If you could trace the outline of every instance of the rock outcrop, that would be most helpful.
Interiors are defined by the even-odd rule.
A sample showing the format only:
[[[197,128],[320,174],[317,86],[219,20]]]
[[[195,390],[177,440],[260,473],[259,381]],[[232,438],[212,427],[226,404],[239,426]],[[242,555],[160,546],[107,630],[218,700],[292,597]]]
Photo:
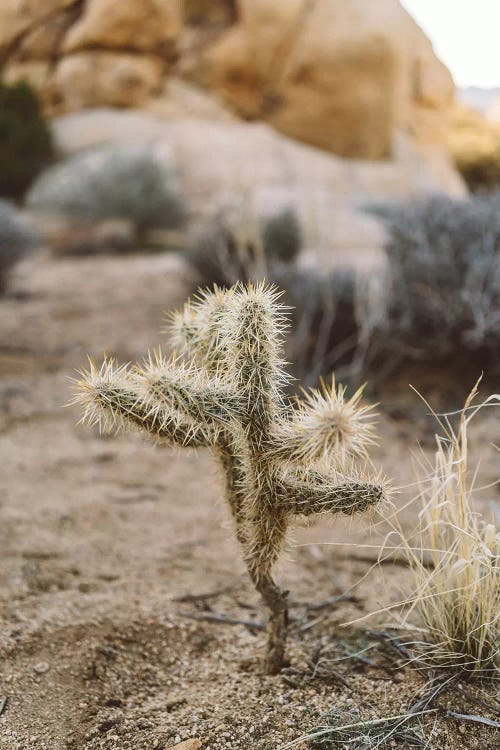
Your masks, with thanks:
[[[66,54],[92,47],[151,53],[162,55],[168,54],[170,44],[176,40],[180,34],[182,23],[181,3],[176,0],[99,0],[87,0],[82,16],[69,30],[62,45],[62,52]]]
[[[394,130],[399,129],[409,132],[420,142],[439,142],[443,137],[443,119],[454,95],[453,81],[445,66],[436,58],[430,42],[397,0],[338,0],[333,1],[293,0],[278,2],[271,0],[240,0],[238,22],[222,35],[207,52],[211,87],[246,118],[265,120],[288,135],[348,157],[383,158],[390,155]]]
[[[162,78],[162,67],[160,61],[144,56],[119,52],[114,53],[107,51],[82,51],[64,57],[56,66],[53,77],[53,84],[57,91],[64,91],[64,99],[66,107],[71,110],[77,110],[98,105],[105,101],[110,105],[119,107],[140,106],[159,89]]]
[[[171,79],[199,88],[215,103],[213,107],[202,106],[204,119],[216,118],[225,108],[242,119],[263,121],[284,134],[343,156],[370,159],[391,159],[398,132],[418,144],[444,144],[448,112],[454,92],[451,76],[433,52],[431,43],[397,0],[169,0],[25,0],[2,0],[0,7],[0,55],[4,62],[3,75],[10,81],[26,78],[38,89],[49,113],[61,113],[94,106],[147,107],[170,116]]]

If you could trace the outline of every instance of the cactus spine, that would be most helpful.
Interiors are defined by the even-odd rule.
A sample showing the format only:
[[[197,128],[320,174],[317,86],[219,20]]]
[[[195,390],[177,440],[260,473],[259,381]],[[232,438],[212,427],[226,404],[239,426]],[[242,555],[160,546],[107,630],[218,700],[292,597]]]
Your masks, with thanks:
[[[272,568],[282,550],[288,526],[295,515],[309,516],[321,513],[360,513],[383,498],[383,483],[345,472],[347,458],[365,455],[373,436],[367,407],[359,406],[360,390],[347,402],[343,389],[333,384],[310,392],[294,409],[287,401],[283,393],[288,379],[280,353],[286,324],[285,309],[279,303],[280,293],[262,283],[203,293],[173,317],[169,332],[182,354],[167,360],[159,353],[149,356],[142,366],[119,366],[107,359],[99,370],[92,364],[77,382],[76,401],[84,407],[82,420],[106,429],[137,428],[153,435],[161,444],[212,448],[225,473],[226,496],[249,575],[269,611],[267,673],[277,673],[284,664],[287,627],[287,595],[273,581]]]

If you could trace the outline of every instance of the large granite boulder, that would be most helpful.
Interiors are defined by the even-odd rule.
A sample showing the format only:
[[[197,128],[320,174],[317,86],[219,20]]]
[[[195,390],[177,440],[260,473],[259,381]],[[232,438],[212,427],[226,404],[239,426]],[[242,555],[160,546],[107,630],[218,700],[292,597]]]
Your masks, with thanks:
[[[300,0],[238,0],[239,18],[207,51],[210,86],[244,117],[266,121],[286,134],[342,155],[351,157],[384,158],[391,154],[394,133],[398,128],[413,135],[418,141],[435,143],[443,140],[446,117],[454,96],[454,85],[450,74],[434,53],[430,41],[397,0],[326,0],[319,2]]]
[[[391,160],[399,133],[419,144],[443,145],[454,88],[450,73],[436,57],[429,40],[397,0],[191,0],[38,0],[2,0],[0,7],[0,50],[4,56],[3,75],[10,81],[25,77],[39,90],[49,113],[62,113],[93,106],[146,107],[170,117],[178,108],[169,101],[179,90],[167,84],[176,79],[198,87],[215,100],[214,107],[203,106],[215,120],[224,107],[240,118],[265,122],[286,135],[345,157]]]

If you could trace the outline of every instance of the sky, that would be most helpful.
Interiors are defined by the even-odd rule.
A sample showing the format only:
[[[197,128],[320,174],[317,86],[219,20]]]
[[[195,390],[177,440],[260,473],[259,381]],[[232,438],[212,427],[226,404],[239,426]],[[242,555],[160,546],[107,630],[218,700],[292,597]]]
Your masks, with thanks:
[[[417,21],[431,40],[437,54],[450,70],[457,85],[461,87],[472,85],[483,87],[500,87],[500,0],[402,0],[403,5]]]

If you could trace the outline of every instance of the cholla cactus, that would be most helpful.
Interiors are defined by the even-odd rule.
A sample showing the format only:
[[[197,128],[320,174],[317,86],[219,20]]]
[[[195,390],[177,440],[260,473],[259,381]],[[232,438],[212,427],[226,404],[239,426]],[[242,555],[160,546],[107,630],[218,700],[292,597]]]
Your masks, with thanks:
[[[276,290],[263,284],[237,285],[227,291],[204,292],[173,318],[170,333],[183,354],[167,359],[157,352],[138,367],[118,366],[110,359],[98,370],[93,364],[78,382],[77,400],[84,408],[83,421],[108,429],[136,427],[153,435],[160,444],[212,448],[224,469],[227,498],[250,577],[269,611],[267,671],[274,674],[283,666],[287,626],[287,592],[280,590],[273,580],[272,569],[284,544],[286,530],[295,515],[311,516],[321,513],[358,513],[379,502],[384,492],[380,479],[370,481],[345,470],[348,455],[365,455],[367,445],[373,440],[366,407],[359,407],[360,391],[347,402],[342,388],[324,386],[322,392],[314,391],[294,410],[285,398],[284,388],[288,380],[280,354],[286,318]]]

